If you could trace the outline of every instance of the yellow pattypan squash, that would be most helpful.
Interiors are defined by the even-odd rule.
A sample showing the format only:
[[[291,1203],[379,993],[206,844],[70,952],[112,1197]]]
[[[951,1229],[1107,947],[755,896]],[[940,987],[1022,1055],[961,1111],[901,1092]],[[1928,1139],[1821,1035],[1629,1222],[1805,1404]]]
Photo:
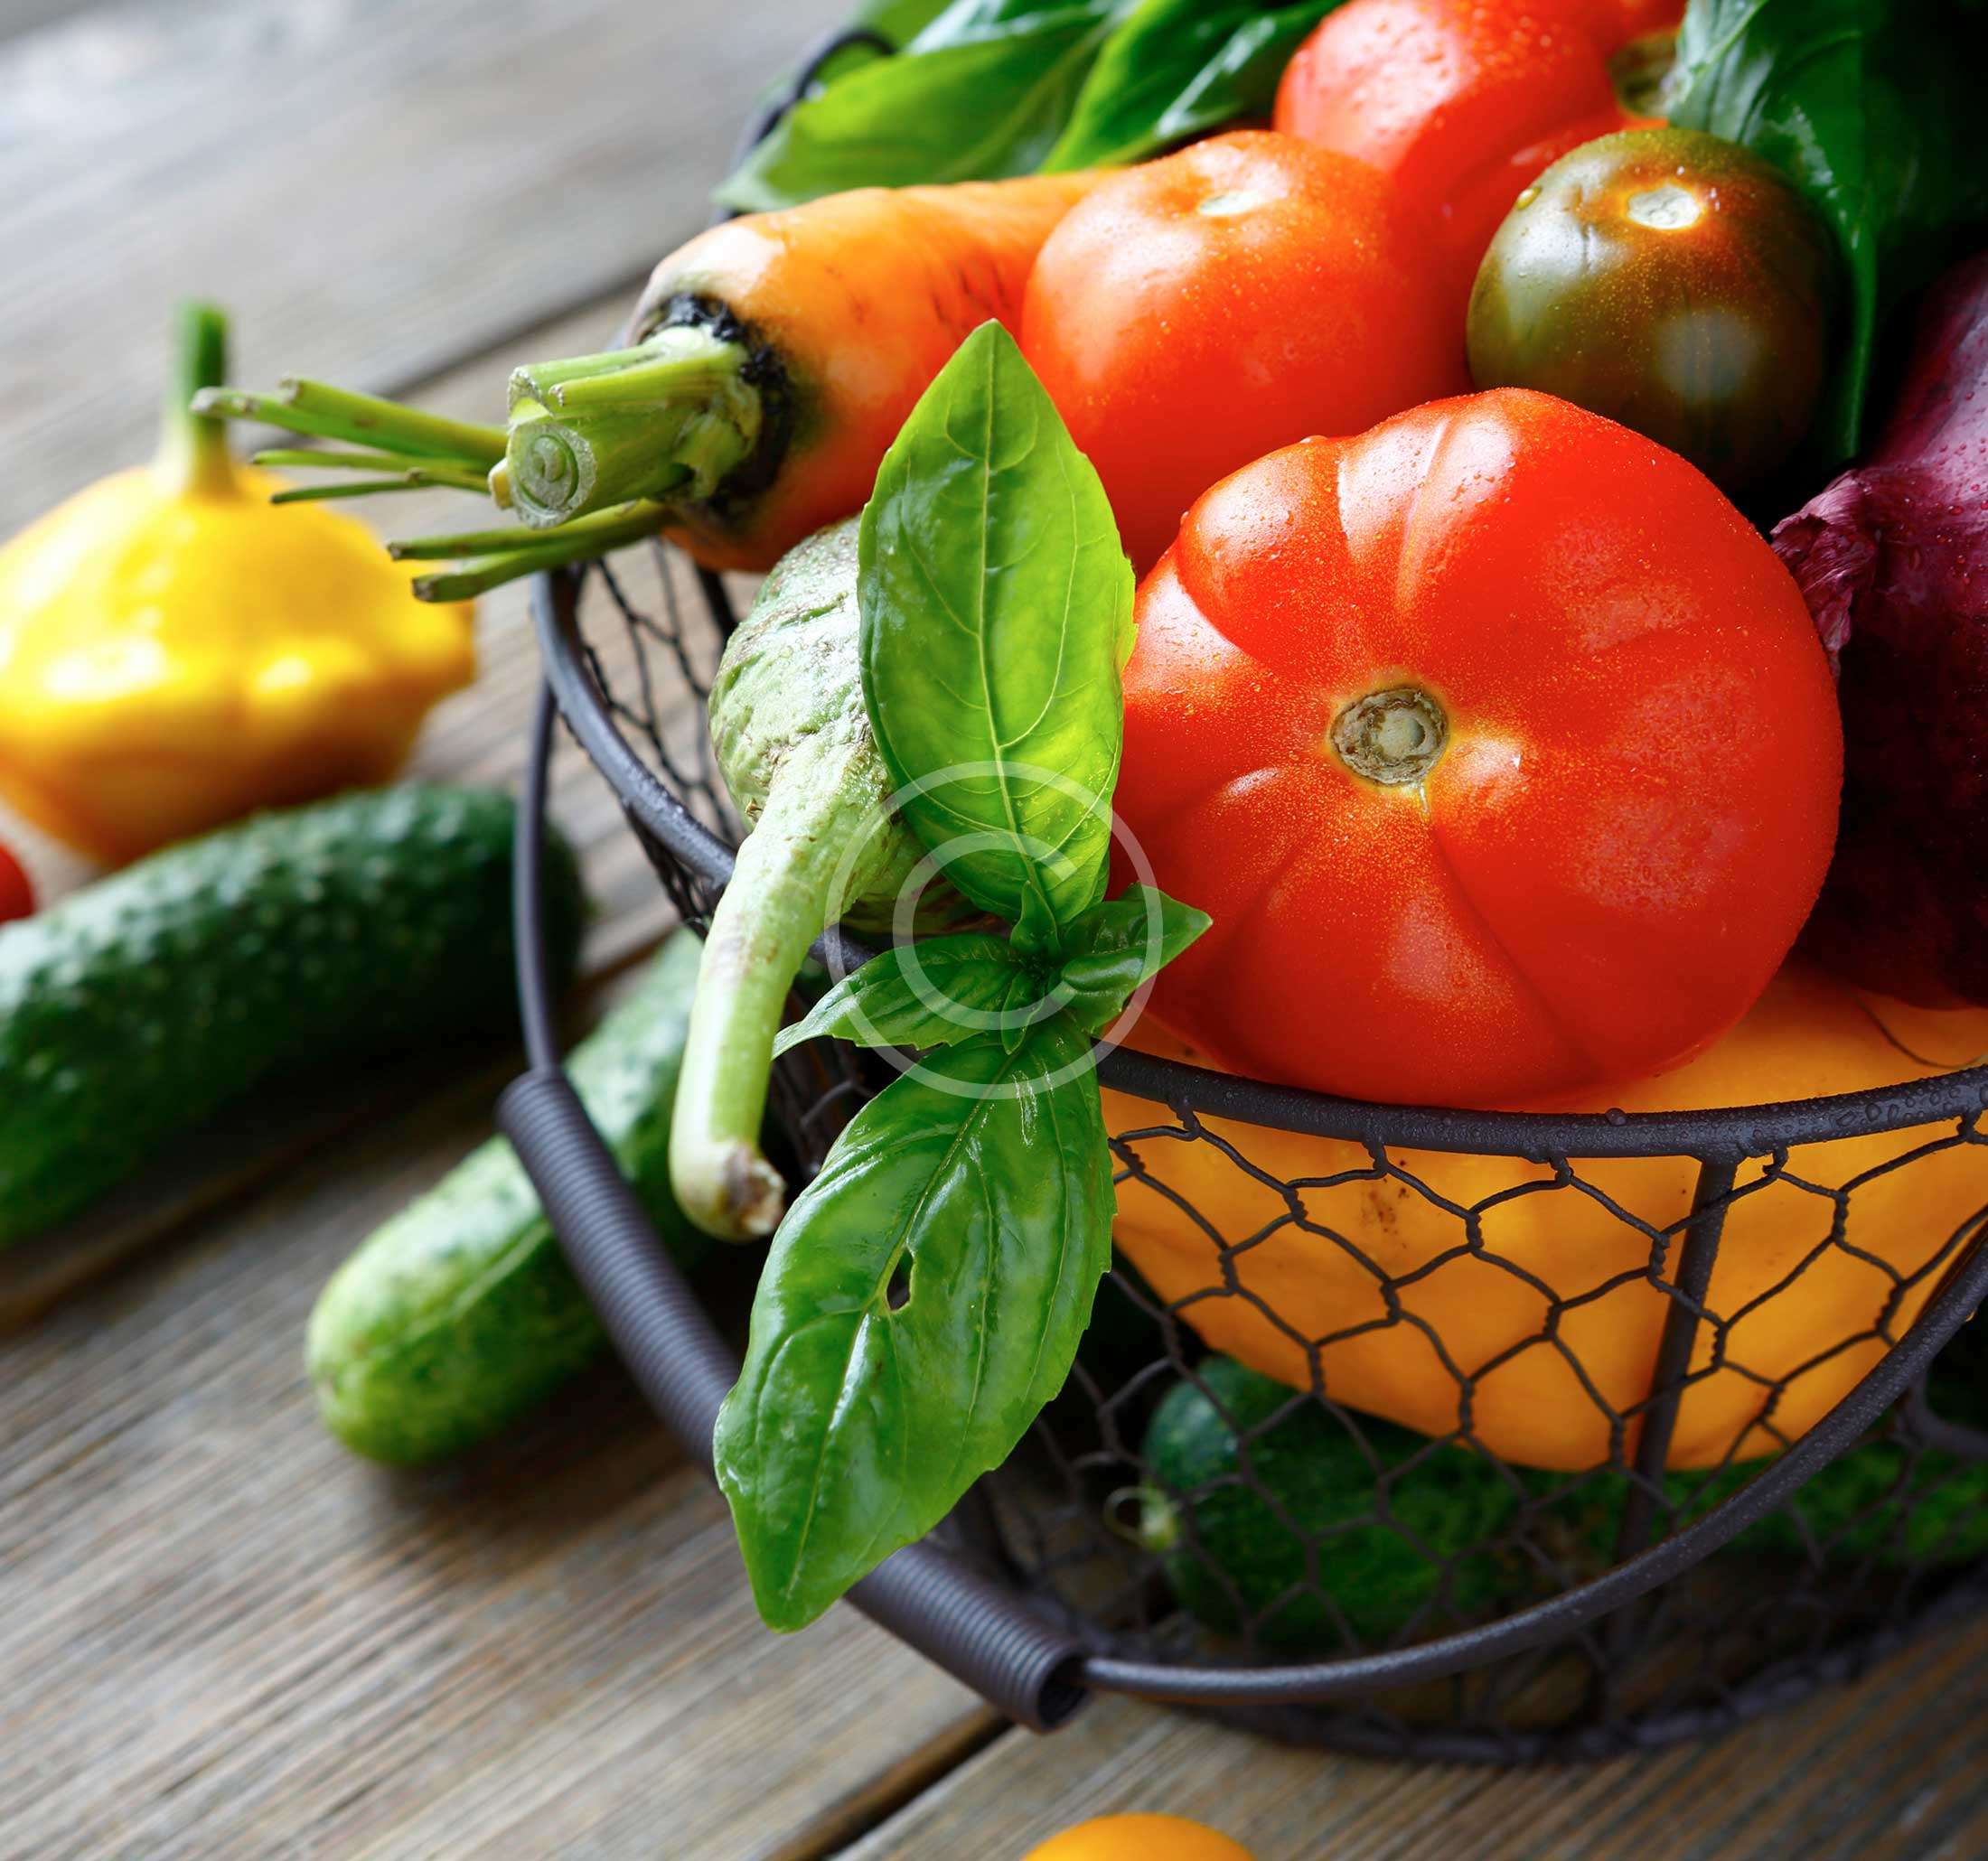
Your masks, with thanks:
[[[429,707],[474,676],[472,606],[424,604],[413,597],[408,572],[385,560],[364,528],[314,503],[274,510],[267,500],[280,482],[229,458],[220,421],[191,416],[188,400],[224,375],[225,323],[215,310],[192,305],[182,313],[180,374],[157,459],[86,488],[0,548],[0,796],[55,837],[98,860],[116,864],[264,807],[298,803],[396,774]]]

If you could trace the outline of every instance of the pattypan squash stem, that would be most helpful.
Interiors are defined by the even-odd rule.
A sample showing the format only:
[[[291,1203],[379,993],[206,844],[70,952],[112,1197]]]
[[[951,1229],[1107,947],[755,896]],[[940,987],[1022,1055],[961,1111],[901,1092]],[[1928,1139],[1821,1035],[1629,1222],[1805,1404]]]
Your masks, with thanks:
[[[154,468],[164,490],[183,495],[229,496],[239,491],[239,481],[229,452],[224,421],[193,412],[192,402],[204,390],[213,388],[224,379],[227,369],[227,322],[222,313],[211,305],[188,302],[178,308],[174,337],[176,354],[163,418],[160,443]]]

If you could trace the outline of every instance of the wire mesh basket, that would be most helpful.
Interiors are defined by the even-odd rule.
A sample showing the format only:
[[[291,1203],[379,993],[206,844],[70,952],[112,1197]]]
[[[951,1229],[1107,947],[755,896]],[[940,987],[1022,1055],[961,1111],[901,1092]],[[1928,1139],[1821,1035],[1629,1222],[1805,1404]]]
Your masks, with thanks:
[[[986,1605],[1034,1651],[1017,1716],[1046,1725],[1095,1687],[1187,1700],[1284,1738],[1378,1753],[1502,1760],[1599,1754],[1709,1733],[1855,1673],[1924,1624],[1971,1608],[1988,1587],[1988,1377],[1965,1322],[1988,1288],[1988,1068],[1845,1097],[1676,1115],[1481,1114],[1355,1104],[1214,1073],[1125,1049],[1102,1064],[1119,1183],[1121,1253],[1070,1382],[1022,1448],[947,1521],[905,1621],[889,1597],[875,1612],[930,1647],[934,1606]],[[662,883],[689,919],[707,916],[728,871],[736,824],[712,767],[702,700],[734,612],[725,587],[658,549],[545,582],[538,595],[541,646],[558,708],[615,790]],[[586,1256],[599,1216],[554,1207],[564,1238],[658,1404],[698,1446],[736,1368],[654,1249],[604,1287]],[[772,1113],[789,1174],[804,1182],[857,1103],[887,1080],[855,1052],[817,1043],[781,1062]],[[1005,1683],[942,1644],[933,1651],[999,1698]],[[1216,1350],[1273,1373],[1243,1378]],[[1156,1454],[1155,1428],[1188,1437]]]
[[[1662,1114],[1487,1114],[1361,1104],[1239,1079],[1121,1048],[1100,1068],[1117,1167],[1119,1254],[1070,1382],[1008,1464],[980,1483],[933,1538],[892,1557],[851,1599],[1027,1725],[1055,1726],[1094,1689],[1182,1701],[1289,1740],[1380,1753],[1495,1761],[1597,1756],[1712,1733],[1854,1674],[1928,1623],[1971,1610],[1988,1589],[1988,1361],[1964,1325],[1988,1290],[1988,1066],[1852,1095],[1745,1108]],[[537,855],[556,709],[613,788],[661,882],[687,920],[705,919],[729,874],[739,828],[714,772],[703,701],[736,611],[724,581],[658,547],[539,582],[535,606],[546,674],[520,860],[521,993],[533,1068],[500,1113],[625,1360],[684,1445],[701,1454],[737,1362],[668,1262],[560,1074],[537,935]],[[809,1178],[850,1112],[892,1076],[863,1054],[818,1042],[776,1068],[768,1138],[796,1186]],[[832,931],[822,953],[852,965],[862,953]]]

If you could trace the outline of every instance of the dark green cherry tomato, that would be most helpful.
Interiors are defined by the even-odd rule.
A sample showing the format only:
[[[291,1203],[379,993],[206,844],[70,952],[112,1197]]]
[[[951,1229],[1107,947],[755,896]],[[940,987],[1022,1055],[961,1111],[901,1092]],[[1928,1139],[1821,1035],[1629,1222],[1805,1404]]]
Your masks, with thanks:
[[[1839,266],[1832,232],[1779,172],[1739,145],[1699,132],[1667,127],[1616,133],[1584,145],[1552,165],[1520,199],[1489,247],[1473,293],[1468,327],[1470,369],[1479,388],[1514,385],[1549,392],[1629,426],[1683,454],[1730,492],[1758,482],[1787,460],[1808,431],[1824,385]]]

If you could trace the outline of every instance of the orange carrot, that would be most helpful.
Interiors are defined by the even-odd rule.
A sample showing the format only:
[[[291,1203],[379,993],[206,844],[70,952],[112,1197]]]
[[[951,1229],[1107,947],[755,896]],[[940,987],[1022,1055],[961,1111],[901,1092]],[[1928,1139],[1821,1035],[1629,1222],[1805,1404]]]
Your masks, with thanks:
[[[314,461],[371,476],[303,494],[337,496],[489,475],[492,496],[525,525],[399,543],[399,556],[469,558],[416,584],[429,598],[459,598],[536,569],[598,554],[662,529],[708,567],[764,570],[803,538],[861,509],[885,452],[924,391],[967,335],[990,318],[1017,328],[1027,279],[1042,242],[1097,176],[1064,174],[999,182],[858,191],[715,227],[661,262],[641,298],[619,351],[522,368],[512,376],[508,426],[468,427],[307,381],[290,380],[275,397],[214,389],[201,408],[329,438],[362,450],[314,453]]]
[[[645,335],[683,295],[720,302],[785,363],[794,421],[782,470],[745,510],[689,506],[670,532],[708,566],[764,569],[805,537],[859,509],[868,497],[879,463],[920,397],[969,333],[991,318],[1017,332],[1026,283],[1039,247],[1097,177],[1085,174],[852,192],[714,228],[661,265],[643,295],[634,327]]]

